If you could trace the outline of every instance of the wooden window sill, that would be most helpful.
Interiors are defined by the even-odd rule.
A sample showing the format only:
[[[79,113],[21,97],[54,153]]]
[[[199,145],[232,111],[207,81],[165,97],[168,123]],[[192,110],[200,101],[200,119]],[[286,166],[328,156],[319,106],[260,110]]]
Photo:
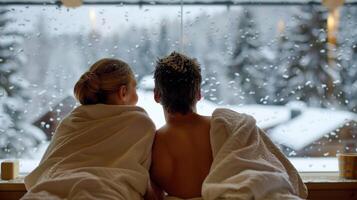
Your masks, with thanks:
[[[304,172],[300,174],[309,191],[309,195],[308,199],[314,200],[318,200],[322,199],[326,200],[331,199],[348,200],[357,199],[357,180],[344,179],[339,177],[337,173],[333,172],[315,173]],[[26,175],[22,175],[18,178],[10,181],[0,180],[0,199],[19,199],[26,191],[23,178]]]

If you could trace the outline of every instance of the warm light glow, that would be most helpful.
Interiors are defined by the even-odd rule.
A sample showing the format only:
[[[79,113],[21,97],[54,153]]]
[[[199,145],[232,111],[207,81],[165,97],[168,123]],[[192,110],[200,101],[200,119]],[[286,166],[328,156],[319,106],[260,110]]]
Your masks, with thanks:
[[[328,8],[329,12],[327,21],[328,43],[332,45],[336,45],[337,41],[336,42],[336,37],[338,29],[339,19],[339,7],[343,5],[344,4],[344,0],[322,0],[322,4]]]
[[[334,10],[343,5],[344,4],[344,0],[322,0],[322,4],[328,8],[330,10]]]
[[[332,44],[336,45],[336,37],[338,29],[339,21],[339,9],[335,9],[335,10],[329,12],[328,18],[327,21],[328,40],[329,43]]]
[[[285,31],[285,21],[281,19],[281,21],[280,19],[277,25],[277,27],[278,35],[279,35],[283,34]]]
[[[330,30],[332,30],[335,26],[335,18],[333,14],[331,12],[328,16],[327,23],[329,31]]]
[[[92,7],[89,12],[89,16],[91,24],[92,31],[95,30],[96,26],[96,13],[94,9]]]
[[[82,0],[61,0],[63,5],[70,8],[74,8],[78,7],[82,5]]]

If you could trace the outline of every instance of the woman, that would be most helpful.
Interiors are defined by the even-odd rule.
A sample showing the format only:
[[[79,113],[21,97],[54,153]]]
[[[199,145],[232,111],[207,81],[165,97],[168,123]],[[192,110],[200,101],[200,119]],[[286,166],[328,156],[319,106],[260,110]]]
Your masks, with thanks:
[[[135,106],[138,100],[136,92],[136,82],[132,71],[126,62],[113,59],[102,59],[95,63],[88,71],[84,73],[74,87],[75,96],[81,105],[76,108],[60,123],[46,152],[37,168],[25,178],[25,184],[28,192],[22,199],[118,199],[129,200],[141,199],[145,193],[149,177],[148,172],[150,164],[151,148],[156,127],[142,108]]]

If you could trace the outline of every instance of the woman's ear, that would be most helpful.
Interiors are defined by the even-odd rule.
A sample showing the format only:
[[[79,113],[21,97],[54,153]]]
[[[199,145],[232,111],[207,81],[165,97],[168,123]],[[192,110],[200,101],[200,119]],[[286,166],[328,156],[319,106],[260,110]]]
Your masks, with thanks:
[[[196,95],[196,101],[200,101],[202,97],[201,90],[202,89],[199,89]]]
[[[161,101],[161,95],[159,91],[155,88],[154,91],[154,99],[156,103],[160,103]]]

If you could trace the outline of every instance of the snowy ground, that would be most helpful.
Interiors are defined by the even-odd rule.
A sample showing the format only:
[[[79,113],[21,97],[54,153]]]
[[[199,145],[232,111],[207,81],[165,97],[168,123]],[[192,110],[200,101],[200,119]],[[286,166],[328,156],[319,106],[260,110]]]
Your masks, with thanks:
[[[337,158],[333,158],[329,157],[328,158],[324,157],[318,158],[288,158],[299,172],[334,172],[338,171],[338,162]]]
[[[211,102],[205,99],[203,99],[198,102],[197,107],[197,112],[202,115],[210,116],[216,108],[222,107],[231,109],[241,113],[245,113],[253,116],[256,120],[259,127],[265,129],[287,121],[290,119],[290,110],[285,107],[279,106],[270,106],[254,105],[234,106],[230,106],[218,105]],[[138,89],[137,93],[139,97],[138,106],[142,107],[147,111],[149,115],[154,121],[157,128],[161,127],[165,122],[165,121],[161,105],[155,102],[154,99],[152,90],[154,85],[153,80],[147,77],[140,83],[140,88],[144,88],[147,90]]]

